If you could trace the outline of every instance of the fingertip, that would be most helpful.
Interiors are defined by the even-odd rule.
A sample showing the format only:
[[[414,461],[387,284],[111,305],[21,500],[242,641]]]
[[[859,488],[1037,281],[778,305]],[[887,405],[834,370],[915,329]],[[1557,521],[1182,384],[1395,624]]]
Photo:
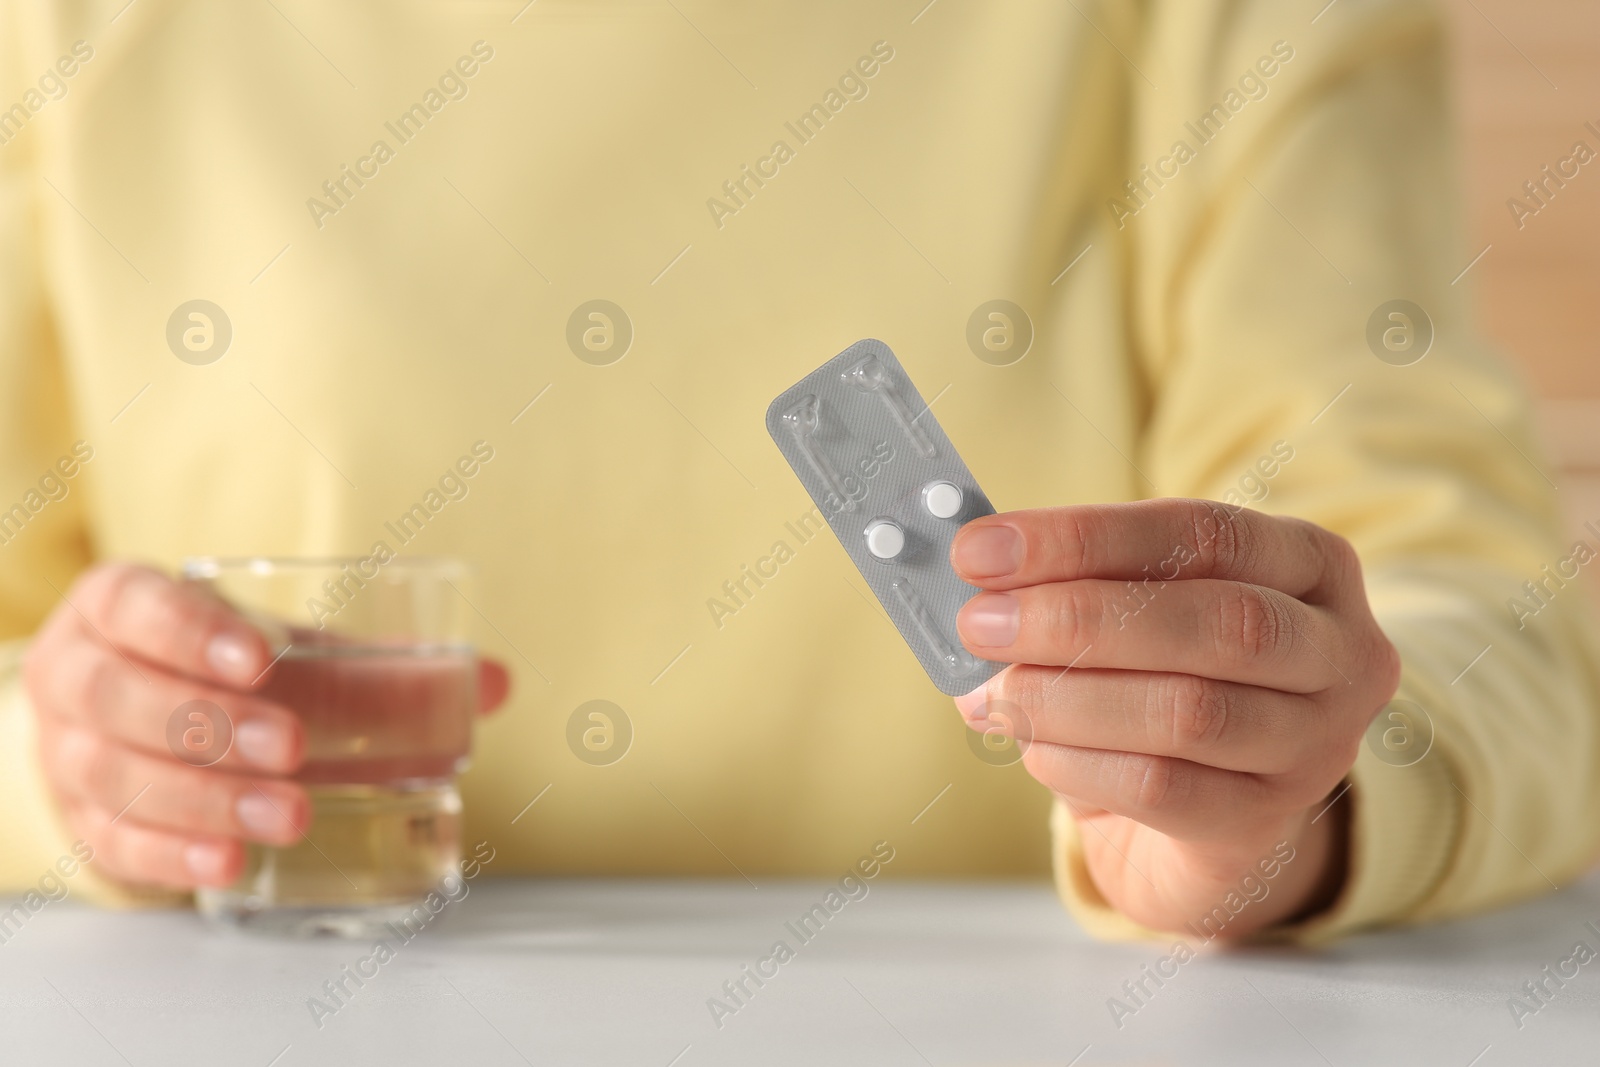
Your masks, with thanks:
[[[264,637],[251,628],[241,625],[228,625],[210,638],[205,647],[206,663],[222,681],[240,687],[251,687],[259,680],[269,663],[268,649]]]
[[[488,714],[500,707],[506,700],[509,694],[511,685],[509,672],[503,664],[497,660],[485,658],[479,661],[479,714]]]
[[[968,650],[990,659],[1010,658],[995,652],[1011,648],[1019,638],[1021,619],[1021,601],[1009,592],[984,591],[975,595],[960,608],[957,615],[957,633]]]
[[[313,820],[309,798],[302,787],[286,782],[263,782],[253,784],[239,795],[234,806],[235,818],[243,833],[251,839],[272,845],[292,845],[304,835]]]
[[[234,883],[242,872],[244,858],[242,846],[237,842],[221,840],[196,840],[184,846],[182,854],[185,868],[196,886],[223,888]]]
[[[277,715],[260,715],[240,723],[235,733],[234,744],[239,756],[256,768],[273,773],[289,774],[298,769],[304,759],[306,742],[304,729],[299,719],[290,712]]]
[[[958,531],[951,544],[950,555],[951,566],[963,580],[979,585],[1005,579],[1016,573],[1021,566],[1025,547],[1023,533],[1012,524],[986,517],[968,523]]]
[[[310,798],[305,789],[297,785],[291,785],[288,800],[283,809],[291,829],[284,836],[287,844],[295,844],[308,833],[313,820],[313,810]]]
[[[954,702],[958,710],[969,723],[984,720],[987,716],[987,682],[969,693],[954,697]]]

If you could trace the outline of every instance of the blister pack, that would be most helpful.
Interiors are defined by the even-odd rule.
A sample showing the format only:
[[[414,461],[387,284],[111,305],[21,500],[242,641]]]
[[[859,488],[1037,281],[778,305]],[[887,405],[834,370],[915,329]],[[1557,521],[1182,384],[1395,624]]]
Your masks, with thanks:
[[[957,610],[979,590],[957,578],[948,561],[954,533],[966,522],[995,511],[887,344],[870,338],[855,343],[774,399],[765,416],[768,431],[934,684],[949,696],[971,692],[1006,665],[976,658],[962,646],[956,631]]]

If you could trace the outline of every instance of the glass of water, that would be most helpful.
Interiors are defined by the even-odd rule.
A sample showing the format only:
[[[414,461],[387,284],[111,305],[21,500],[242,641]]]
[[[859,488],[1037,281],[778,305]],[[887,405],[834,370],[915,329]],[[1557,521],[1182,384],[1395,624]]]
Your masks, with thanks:
[[[198,890],[197,908],[211,920],[284,935],[378,936],[387,923],[401,920],[460,863],[461,803],[455,780],[467,765],[477,697],[477,655],[468,640],[468,568],[457,560],[394,557],[382,558],[198,558],[185,561],[182,576],[237,609],[266,635],[276,658],[254,693],[295,711],[306,729],[306,759],[295,777],[309,791],[314,821],[298,843],[288,848],[248,843],[245,869],[234,886]]]

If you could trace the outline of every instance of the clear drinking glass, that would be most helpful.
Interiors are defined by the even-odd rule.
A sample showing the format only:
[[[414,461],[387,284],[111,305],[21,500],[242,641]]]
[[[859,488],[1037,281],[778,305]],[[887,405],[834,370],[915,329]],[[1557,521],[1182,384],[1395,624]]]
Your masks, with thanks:
[[[477,658],[468,638],[468,568],[457,560],[388,557],[359,559],[199,558],[185,561],[182,577],[234,606],[266,634],[276,659],[255,692],[295,711],[305,725],[306,760],[295,777],[309,790],[314,820],[300,842],[287,849],[248,843],[245,871],[233,886],[197,892],[197,908],[212,920],[285,935],[378,936],[385,924],[403,917],[460,863],[461,803],[455,778],[467,765],[477,698]],[[224,707],[219,733],[231,734]]]

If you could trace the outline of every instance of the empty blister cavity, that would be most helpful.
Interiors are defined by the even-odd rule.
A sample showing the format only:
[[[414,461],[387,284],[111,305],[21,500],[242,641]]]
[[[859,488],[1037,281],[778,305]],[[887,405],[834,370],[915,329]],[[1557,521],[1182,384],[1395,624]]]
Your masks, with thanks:
[[[845,510],[851,510],[854,503],[826,456],[817,447],[815,437],[820,421],[820,400],[814,395],[807,395],[783,413],[782,418],[784,424],[793,434],[803,454],[827,486],[835,495]]]
[[[878,395],[888,406],[895,420],[924,458],[935,458],[937,449],[925,431],[916,421],[922,412],[913,412],[876,356],[869,356],[845,372],[845,379],[858,389]]]
[[[963,648],[953,645],[943,637],[931,612],[916,593],[907,579],[899,577],[892,582],[892,587],[906,610],[915,623],[924,640],[950,673],[958,677],[970,675],[977,665],[977,660]]]

